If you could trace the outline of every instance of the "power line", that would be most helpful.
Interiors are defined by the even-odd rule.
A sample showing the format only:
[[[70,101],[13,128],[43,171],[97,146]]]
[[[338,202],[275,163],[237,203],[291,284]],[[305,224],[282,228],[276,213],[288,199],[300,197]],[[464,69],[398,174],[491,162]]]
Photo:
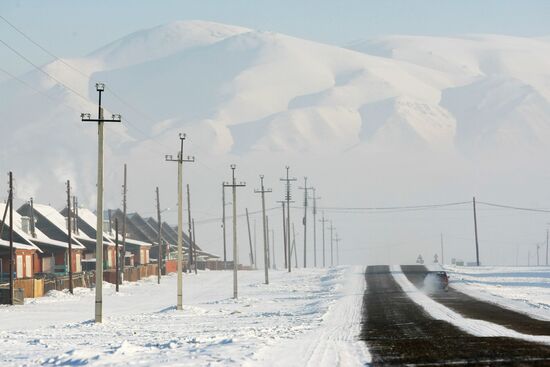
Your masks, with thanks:
[[[331,210],[345,210],[352,211],[387,210],[415,209],[425,209],[443,207],[462,205],[472,203],[469,201],[462,202],[458,202],[435,204],[428,204],[412,206],[399,206],[377,207],[319,207],[318,209],[330,211]]]
[[[508,205],[500,204],[485,202],[477,201],[478,204],[481,204],[489,206],[502,208],[509,209],[524,211],[537,212],[546,213],[550,213],[550,210],[533,208],[521,207],[512,206]]]

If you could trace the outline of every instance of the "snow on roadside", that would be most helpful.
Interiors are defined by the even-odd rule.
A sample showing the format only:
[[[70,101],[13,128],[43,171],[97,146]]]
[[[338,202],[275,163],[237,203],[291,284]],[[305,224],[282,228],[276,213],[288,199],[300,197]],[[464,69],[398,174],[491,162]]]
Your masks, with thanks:
[[[449,273],[451,286],[457,290],[484,301],[493,303],[517,312],[520,312],[541,320],[550,321],[550,267],[498,267],[494,266],[464,267],[451,266],[445,265],[445,270]]]
[[[90,320],[93,314],[93,290],[77,289],[75,296],[62,292],[55,292],[46,297],[26,302],[25,306],[0,306],[0,366],[67,365],[119,366],[134,365],[140,366],[159,365],[177,366],[196,365],[273,365],[278,354],[268,354],[271,347],[296,340],[299,344],[285,351],[286,356],[299,360],[304,351],[296,346],[304,344],[304,337],[320,332],[328,339],[333,335],[344,344],[350,343],[349,353],[365,353],[355,342],[360,322],[361,304],[352,296],[353,292],[362,294],[363,285],[350,275],[356,269],[341,267],[332,269],[296,269],[290,274],[284,271],[270,272],[271,285],[264,285],[261,271],[239,272],[240,299],[232,300],[232,280],[230,271],[202,272],[197,275],[186,275],[184,279],[184,310],[177,312],[175,306],[176,276],[166,276],[159,287],[152,278],[136,283],[125,283],[117,295],[110,284],[105,284],[104,311],[104,324],[96,324]],[[347,330],[347,336],[335,326],[339,322],[356,328]],[[327,362],[319,365],[331,366],[335,364]]]
[[[475,336],[486,337],[509,337],[529,341],[550,344],[550,336],[531,335],[520,333],[497,324],[482,320],[466,318],[445,306],[435,301],[411,283],[402,271],[400,266],[395,265],[391,267],[391,274],[407,295],[416,303],[435,319],[448,322],[468,333]]]

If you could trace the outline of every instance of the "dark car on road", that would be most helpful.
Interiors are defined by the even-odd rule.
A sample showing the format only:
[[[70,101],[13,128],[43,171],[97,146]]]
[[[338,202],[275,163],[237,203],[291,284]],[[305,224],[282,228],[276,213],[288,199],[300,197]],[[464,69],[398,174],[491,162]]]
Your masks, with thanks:
[[[444,271],[429,271],[426,275],[424,279],[424,287],[428,290],[434,291],[439,290],[443,290],[447,291],[448,289],[449,279],[447,273]]]

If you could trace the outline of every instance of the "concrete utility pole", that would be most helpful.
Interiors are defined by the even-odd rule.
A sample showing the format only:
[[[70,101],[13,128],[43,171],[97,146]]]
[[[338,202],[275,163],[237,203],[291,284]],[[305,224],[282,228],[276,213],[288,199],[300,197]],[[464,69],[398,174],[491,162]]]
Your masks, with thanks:
[[[256,219],[254,219],[253,235],[254,237],[254,269],[257,270],[258,268],[257,261],[257,240],[256,223]]]
[[[322,235],[323,243],[322,259],[323,269],[326,265],[325,260],[325,253],[326,255],[325,246],[325,223],[329,222],[326,220],[324,214],[324,210],[323,213],[322,218],[320,221],[322,224]]]
[[[158,231],[158,248],[157,271],[157,281],[160,285],[162,270],[162,230],[161,213],[160,208],[159,189],[157,185],[156,190],[156,205],[157,209]]]
[[[126,252],[125,250],[126,238],[126,234],[127,200],[127,167],[124,163],[124,169],[123,192],[123,210],[122,233],[122,250],[121,269],[122,277],[124,277],[125,257]]]
[[[476,260],[477,266],[480,266],[479,255],[478,235],[477,223],[476,206],[476,201],[474,196],[473,198],[473,205],[474,225],[475,235],[476,255]]]
[[[118,222],[118,218],[115,218],[115,257],[116,277],[116,292],[119,292],[120,275],[119,254],[119,243],[118,239],[119,231]]]
[[[304,233],[303,235],[304,239],[304,268],[308,267],[307,266],[307,218],[308,196],[308,190],[312,189],[312,187],[308,187],[307,184],[307,177],[304,177],[304,187],[300,187],[300,189],[304,190],[304,215],[303,219]]]
[[[316,235],[316,227],[317,219],[316,221],[317,209],[317,200],[322,198],[316,196],[316,189],[312,187],[313,193],[313,218],[314,230],[313,234],[314,244],[314,267],[317,267],[317,254]]]
[[[330,232],[330,255],[331,265],[329,266],[333,267],[334,265],[333,246],[334,237],[333,236],[333,232],[336,228],[333,225],[331,220],[330,222],[331,224],[329,228]]]
[[[291,182],[298,180],[295,178],[289,178],[289,171],[290,167],[286,165],[286,178],[281,178],[280,181],[285,181],[286,192],[285,197],[287,209],[287,214],[286,218],[287,224],[286,226],[287,230],[287,239],[286,243],[288,248],[288,271],[291,272],[291,259],[290,242],[291,244],[290,237],[290,204],[293,203],[291,195]]]
[[[9,235],[9,249],[10,253],[9,262],[9,289],[10,295],[9,297],[10,301],[10,305],[14,305],[14,277],[13,273],[15,266],[14,261],[15,261],[13,241],[13,174],[10,170],[9,175],[9,195],[8,199],[9,211],[9,224],[10,228]]]
[[[264,175],[259,175],[261,183],[260,189],[253,190],[256,193],[261,193],[262,209],[262,217],[263,231],[264,253],[264,262],[265,280],[265,284],[269,284],[268,267],[268,255],[267,232],[266,212],[265,207],[265,193],[270,193],[273,191],[270,189],[264,189]]]
[[[276,264],[275,246],[275,233],[273,229],[271,230],[271,234],[272,254],[272,259],[273,269],[275,270],[277,269]]]
[[[224,183],[225,187],[232,187],[233,213],[233,260],[234,264],[233,275],[233,285],[234,291],[233,293],[234,299],[238,299],[238,284],[237,280],[238,262],[238,256],[237,233],[237,225],[236,192],[236,188],[247,186],[244,182],[237,183],[235,177],[235,171],[236,165],[232,164],[230,167],[232,171],[232,183]]]
[[[249,241],[250,249],[250,255],[251,267],[255,266],[254,265],[254,256],[253,251],[252,238],[250,224],[248,209],[249,208],[246,208],[246,212],[247,224]]]
[[[225,209],[226,205],[225,200],[225,186],[222,182],[222,219],[223,239],[223,246],[224,266],[224,270],[227,270],[227,260],[226,241],[226,214]]]
[[[182,301],[182,272],[183,250],[183,191],[182,187],[183,177],[183,162],[194,162],[196,158],[187,156],[184,160],[183,151],[183,143],[187,135],[179,133],[180,145],[180,150],[177,159],[174,159],[172,155],[166,155],[164,160],[178,163],[178,235],[177,258],[177,310],[183,310]]]
[[[285,201],[279,201],[282,205],[282,223],[283,237],[284,257],[284,269],[288,268],[287,261],[288,263],[287,246],[287,236],[286,221],[285,216],[286,218],[285,205]]]
[[[187,199],[188,209],[188,223],[189,221],[188,228],[189,235],[188,257],[188,262],[189,264],[188,269],[189,267],[188,272],[191,273],[194,260],[193,253],[192,232],[191,205],[189,184],[187,184],[187,195],[188,201]]]
[[[73,293],[73,279],[72,258],[72,239],[71,220],[72,222],[71,213],[71,205],[70,184],[70,180],[67,180],[67,214],[67,218],[68,240],[68,259],[69,281],[69,290],[72,295]]]
[[[104,123],[109,122],[121,122],[121,116],[118,114],[113,114],[111,119],[103,119],[103,109],[101,105],[101,99],[105,86],[103,83],[96,83],[96,89],[99,93],[98,114],[98,119],[91,119],[89,113],[85,113],[81,114],[81,118],[82,122],[96,122],[98,126],[98,162],[97,185],[97,206],[96,211],[97,215],[96,232],[96,286],[95,309],[95,323],[102,323],[102,293],[103,271],[103,194],[104,168]]]

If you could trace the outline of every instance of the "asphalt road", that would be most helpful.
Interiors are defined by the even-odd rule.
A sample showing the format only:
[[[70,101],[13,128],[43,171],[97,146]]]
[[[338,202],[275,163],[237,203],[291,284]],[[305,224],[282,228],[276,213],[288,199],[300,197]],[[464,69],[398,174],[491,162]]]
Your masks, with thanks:
[[[434,365],[516,366],[550,366],[550,346],[542,345],[505,337],[475,337],[444,321],[435,320],[408,297],[394,280],[387,266],[369,266],[365,273],[367,285],[363,303],[363,324],[361,339],[365,341],[373,357],[373,366]]]
[[[550,322],[534,319],[524,314],[512,311],[487,302],[481,301],[466,294],[450,288],[447,292],[442,291],[430,293],[431,298],[466,317],[474,319],[480,319],[499,324],[522,333],[534,335],[550,335]],[[425,275],[427,271],[426,267],[413,265],[414,266],[401,266],[403,272],[412,283],[418,288],[422,288]]]

